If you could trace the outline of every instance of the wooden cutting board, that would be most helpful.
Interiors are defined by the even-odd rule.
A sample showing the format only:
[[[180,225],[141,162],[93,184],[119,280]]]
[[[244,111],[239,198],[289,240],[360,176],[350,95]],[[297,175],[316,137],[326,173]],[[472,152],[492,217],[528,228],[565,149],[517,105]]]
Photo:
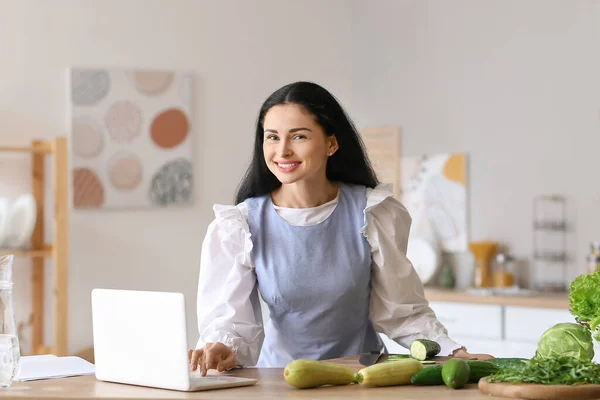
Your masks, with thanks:
[[[487,378],[482,378],[478,384],[480,391],[489,395],[498,397],[528,399],[534,400],[559,399],[600,399],[600,384],[567,385],[547,385],[524,383],[520,384],[502,383],[489,383]]]

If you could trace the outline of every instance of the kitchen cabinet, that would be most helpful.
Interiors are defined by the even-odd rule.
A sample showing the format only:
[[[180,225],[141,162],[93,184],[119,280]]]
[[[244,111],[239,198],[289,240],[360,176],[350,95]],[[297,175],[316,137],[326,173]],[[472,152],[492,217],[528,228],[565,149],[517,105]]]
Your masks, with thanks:
[[[450,338],[466,347],[470,353],[486,353],[498,357],[516,357],[531,358],[535,353],[538,341],[543,332],[557,323],[566,322],[575,322],[574,318],[567,309],[563,309],[536,307],[525,307],[513,305],[465,303],[451,301],[431,301],[430,306],[442,324],[447,328]],[[386,335],[381,335],[389,353],[408,353],[408,350],[391,340]],[[595,356],[594,361],[600,362],[600,345],[595,341]]]
[[[453,302],[430,302],[430,306],[440,321],[452,335],[477,339],[502,339],[502,306],[498,305],[478,304],[469,304]]]

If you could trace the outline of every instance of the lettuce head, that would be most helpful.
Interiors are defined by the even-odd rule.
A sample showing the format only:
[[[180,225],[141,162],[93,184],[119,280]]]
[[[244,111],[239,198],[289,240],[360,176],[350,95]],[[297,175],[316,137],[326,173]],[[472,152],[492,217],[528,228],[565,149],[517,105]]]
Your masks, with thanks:
[[[590,330],[586,327],[577,323],[558,323],[544,332],[538,342],[535,358],[539,359],[556,358],[566,356],[582,361],[591,361],[594,356],[594,349]]]
[[[591,274],[583,274],[575,278],[569,285],[569,309],[571,313],[578,321],[586,323],[593,332],[600,323],[600,269]],[[600,340],[600,332],[596,332],[595,340]]]

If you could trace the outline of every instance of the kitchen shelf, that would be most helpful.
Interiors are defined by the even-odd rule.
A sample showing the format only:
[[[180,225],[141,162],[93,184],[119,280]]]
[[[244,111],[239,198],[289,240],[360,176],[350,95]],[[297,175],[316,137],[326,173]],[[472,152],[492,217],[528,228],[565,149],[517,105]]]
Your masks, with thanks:
[[[67,167],[68,159],[66,138],[59,137],[48,140],[33,140],[30,146],[0,146],[0,152],[19,152],[31,154],[32,194],[36,203],[36,223],[31,238],[30,249],[0,249],[0,255],[12,254],[16,257],[27,257],[31,259],[32,271],[31,279],[32,313],[30,318],[32,330],[31,340],[32,354],[45,354],[50,353],[59,356],[67,355],[67,258],[68,234]],[[44,307],[45,295],[44,269],[46,259],[51,259],[53,263],[52,286],[52,342],[50,346],[44,345]],[[52,156],[50,184],[52,188],[53,204],[52,222],[52,244],[44,243],[44,230],[46,206],[44,199],[47,183],[45,165],[45,156]]]
[[[9,249],[0,249],[0,256],[11,254],[17,257],[28,257],[37,258],[52,257],[52,245],[46,245],[40,249],[13,249],[15,250]]]

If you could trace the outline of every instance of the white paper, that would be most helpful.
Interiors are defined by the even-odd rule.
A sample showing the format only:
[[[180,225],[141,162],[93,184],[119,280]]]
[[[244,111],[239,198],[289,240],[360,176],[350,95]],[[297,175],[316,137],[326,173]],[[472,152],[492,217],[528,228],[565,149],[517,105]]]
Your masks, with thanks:
[[[91,375],[95,373],[95,365],[79,357],[73,356],[58,357],[54,355],[40,355],[38,356],[25,356],[20,358],[20,370],[14,381],[24,381],[57,378],[84,375]]]

